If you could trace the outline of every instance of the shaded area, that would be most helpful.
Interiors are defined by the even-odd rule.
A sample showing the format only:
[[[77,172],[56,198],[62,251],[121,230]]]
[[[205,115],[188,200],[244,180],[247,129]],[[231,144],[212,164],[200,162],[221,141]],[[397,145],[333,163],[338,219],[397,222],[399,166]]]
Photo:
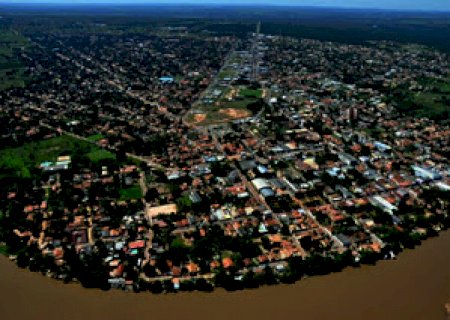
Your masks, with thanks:
[[[29,44],[27,40],[16,32],[0,28],[0,91],[14,87],[23,87],[27,78],[23,64],[19,55],[27,48]]]

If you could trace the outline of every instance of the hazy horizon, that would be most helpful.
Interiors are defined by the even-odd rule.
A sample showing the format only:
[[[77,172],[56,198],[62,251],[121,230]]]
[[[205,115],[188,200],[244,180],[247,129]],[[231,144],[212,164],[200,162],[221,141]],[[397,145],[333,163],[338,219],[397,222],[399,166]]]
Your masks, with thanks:
[[[429,11],[450,11],[450,1],[428,0],[370,0],[280,0],[282,1],[270,0],[212,0],[203,1],[197,0],[133,0],[129,1],[123,0],[0,0],[0,4],[65,4],[69,5],[84,4],[136,5],[153,4],[165,4],[208,5],[265,5],[288,6],[299,6],[325,8],[323,7],[338,8],[372,9],[403,10],[408,11],[412,10]]]

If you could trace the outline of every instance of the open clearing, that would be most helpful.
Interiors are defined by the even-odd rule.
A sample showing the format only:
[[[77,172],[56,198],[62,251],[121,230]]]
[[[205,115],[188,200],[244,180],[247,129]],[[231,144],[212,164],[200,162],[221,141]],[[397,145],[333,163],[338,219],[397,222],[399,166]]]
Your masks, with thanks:
[[[242,109],[228,108],[224,108],[226,109],[220,109],[218,112],[225,115],[230,118],[234,119],[238,119],[243,118],[250,116],[250,111]]]
[[[18,176],[23,178],[27,178],[31,176],[31,171],[41,163],[47,161],[56,161],[56,158],[63,155],[76,156],[86,155],[91,162],[96,163],[106,159],[115,159],[115,155],[108,151],[99,148],[89,143],[81,141],[68,136],[61,136],[50,139],[28,143],[20,147],[14,148],[8,148],[0,151],[0,178],[8,176]]]

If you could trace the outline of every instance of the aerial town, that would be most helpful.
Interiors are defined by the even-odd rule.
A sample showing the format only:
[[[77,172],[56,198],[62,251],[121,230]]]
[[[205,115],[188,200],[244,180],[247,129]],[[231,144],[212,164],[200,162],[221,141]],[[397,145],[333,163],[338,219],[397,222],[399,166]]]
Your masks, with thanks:
[[[162,293],[193,290],[210,291],[217,287],[233,290],[297,281],[305,277],[336,272],[346,267],[395,258],[403,249],[412,248],[450,226],[450,124],[448,120],[450,66],[448,54],[430,48],[384,41],[355,45],[262,34],[259,23],[246,37],[192,31],[180,25],[162,27],[151,34],[111,32],[84,33],[57,31],[27,35],[17,50],[29,83],[0,91],[0,138],[5,149],[0,152],[1,182],[1,250],[20,266],[66,282],[79,282],[86,287]],[[425,98],[433,102],[433,110],[421,108]],[[95,24],[95,31],[105,26]]]

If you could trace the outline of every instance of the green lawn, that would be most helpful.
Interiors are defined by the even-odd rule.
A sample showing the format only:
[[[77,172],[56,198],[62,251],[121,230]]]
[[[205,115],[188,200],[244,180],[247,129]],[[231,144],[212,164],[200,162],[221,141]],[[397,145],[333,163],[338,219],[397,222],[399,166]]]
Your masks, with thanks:
[[[246,107],[259,100],[253,97],[247,97],[245,98],[239,98],[233,101],[221,100],[219,105],[211,104],[213,105],[202,105],[198,106],[198,110],[206,115],[206,119],[200,123],[196,123],[194,119],[194,114],[190,114],[186,117],[187,122],[194,123],[198,126],[202,126],[220,123],[228,122],[236,119],[232,118],[222,111],[226,109],[231,109],[244,110],[249,113],[247,114],[252,116],[252,112]]]
[[[417,95],[413,98],[414,103],[422,107],[417,113],[421,116],[432,116],[441,114],[450,108],[440,101],[441,94],[431,93],[426,93],[421,93]]]
[[[91,161],[95,162],[104,159],[114,159],[115,155],[87,142],[80,141],[74,138],[67,136],[61,136],[45,140],[29,143],[17,148],[8,148],[0,151],[0,177],[5,176],[16,176],[26,178],[31,176],[31,170],[36,167],[41,163],[47,161],[56,161],[57,156],[66,155],[70,156],[86,154]]]
[[[245,97],[260,98],[262,95],[262,90],[260,89],[250,89],[246,88],[244,89],[240,89],[239,94],[241,96]]]
[[[228,101],[223,103],[221,107],[222,108],[226,108],[245,109],[250,104],[256,101],[257,100],[251,97],[245,97],[247,98],[232,100],[234,101]]]
[[[422,79],[418,81],[424,89],[418,92],[409,92],[407,88],[403,88],[397,89],[394,93],[398,96],[397,101],[399,110],[403,112],[415,115],[419,117],[428,117],[437,120],[443,120],[448,119],[450,112],[450,77],[442,79]]]
[[[220,72],[219,71],[218,78],[222,80],[225,78],[230,77],[236,76],[234,75],[236,74],[235,70],[229,69],[225,69]]]
[[[450,112],[450,78],[445,79],[427,79],[423,80],[424,85],[427,87],[426,91],[418,93],[412,97],[413,103],[420,107],[415,111],[419,116],[437,118],[448,116]]]
[[[450,77],[448,77],[446,78],[441,80],[437,80],[434,82],[434,86],[439,92],[447,94],[450,94]]]
[[[142,198],[142,192],[139,186],[137,185],[130,187],[121,189],[119,192],[120,194],[120,200],[126,201],[124,200],[138,199]]]
[[[104,138],[105,137],[101,134],[96,134],[92,135],[87,137],[87,138],[89,141],[96,142]]]
[[[115,159],[115,155],[112,153],[108,151],[101,149],[97,149],[87,153],[87,157],[90,158],[88,159],[94,163],[97,163],[104,160],[113,160]]]

